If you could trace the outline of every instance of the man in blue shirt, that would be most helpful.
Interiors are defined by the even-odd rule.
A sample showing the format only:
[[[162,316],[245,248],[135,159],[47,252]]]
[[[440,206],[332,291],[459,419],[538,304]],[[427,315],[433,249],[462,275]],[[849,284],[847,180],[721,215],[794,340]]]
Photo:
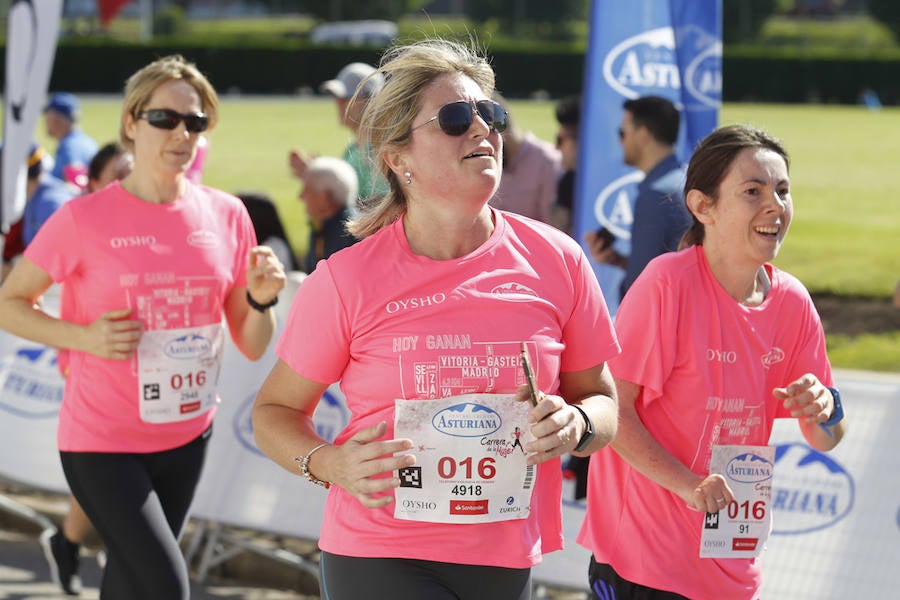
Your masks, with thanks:
[[[51,175],[43,172],[43,161],[44,151],[39,147],[35,146],[29,156],[26,189],[26,201],[23,217],[22,233],[24,246],[28,246],[46,220],[64,203],[74,197],[76,193],[73,189]]]
[[[54,167],[51,174],[59,180],[68,181],[66,174],[66,167],[74,168],[76,172],[85,171],[98,148],[96,142],[80,129],[76,124],[80,115],[80,105],[78,100],[74,95],[67,93],[53,93],[44,109],[45,122],[47,134],[58,141]]]
[[[667,99],[654,95],[624,101],[624,112],[618,132],[625,163],[644,171],[645,177],[638,187],[631,230],[631,253],[625,257],[593,231],[585,236],[595,261],[618,266],[626,271],[620,289],[620,301],[650,260],[663,253],[677,250],[680,239],[692,221],[683,199],[684,170],[674,152],[681,118],[676,107]]]

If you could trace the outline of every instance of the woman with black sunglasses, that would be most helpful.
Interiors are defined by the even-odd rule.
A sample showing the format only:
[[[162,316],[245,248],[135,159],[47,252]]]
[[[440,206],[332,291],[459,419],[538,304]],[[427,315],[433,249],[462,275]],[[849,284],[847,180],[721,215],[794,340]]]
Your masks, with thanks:
[[[226,193],[193,184],[184,176],[194,157],[200,133],[216,125],[218,100],[214,89],[196,67],[175,55],[153,62],[130,77],[126,85],[120,138],[135,159],[131,174],[101,190],[67,202],[46,222],[0,290],[0,327],[26,339],[68,350],[69,370],[59,417],[58,443],[64,472],[72,491],[105,543],[108,557],[100,592],[100,598],[189,598],[188,572],[177,542],[200,474],[217,402],[216,384],[224,345],[224,316],[238,350],[253,361],[263,354],[275,329],[272,307],[285,283],[284,270],[269,248],[257,246],[252,223],[241,201]],[[68,320],[53,317],[40,310],[39,297],[55,281],[63,284],[71,300]],[[54,563],[62,564],[64,547],[50,546]]]
[[[488,204],[500,181],[506,112],[491,99],[495,75],[486,61],[459,43],[430,40],[389,50],[379,68],[386,82],[364,112],[362,127],[391,189],[380,203],[366,207],[349,229],[363,240],[321,262],[299,290],[277,349],[279,359],[259,392],[254,409],[254,431],[260,448],[285,468],[330,489],[320,538],[323,597],[332,599],[393,598],[530,599],[531,567],[562,545],[560,455],[570,452],[587,454],[609,443],[617,427],[617,403],[606,361],[620,350],[596,279],[578,243],[551,226],[491,208]],[[353,417],[332,444],[319,436],[311,417],[326,386],[340,378]],[[522,352],[529,356],[539,391],[534,406],[529,400]]]

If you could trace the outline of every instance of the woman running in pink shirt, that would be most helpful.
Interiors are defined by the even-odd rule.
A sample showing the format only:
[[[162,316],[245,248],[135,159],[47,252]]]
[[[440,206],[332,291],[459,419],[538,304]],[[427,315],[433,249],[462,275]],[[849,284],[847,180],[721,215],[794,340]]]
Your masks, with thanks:
[[[275,329],[273,306],[286,281],[283,268],[269,248],[257,246],[252,223],[241,201],[224,192],[191,183],[184,175],[194,157],[200,133],[216,125],[218,101],[215,90],[195,66],[174,55],[153,62],[128,78],[119,137],[135,158],[132,173],[99,191],[68,201],[45,223],[0,290],[0,326],[18,336],[67,351],[69,368],[59,415],[58,443],[63,469],[71,491],[102,538],[108,555],[100,592],[100,598],[188,599],[190,593],[188,571],[177,541],[198,482],[218,400],[216,386],[224,345],[223,317],[237,348],[251,360],[262,357]],[[64,284],[67,296],[64,319],[52,318],[35,303],[53,281]],[[72,546],[61,535],[49,544],[57,567]]]
[[[826,354],[824,330],[808,292],[797,279],[771,265],[787,233],[793,214],[787,153],[778,141],[758,130],[743,126],[727,126],[712,133],[695,149],[687,171],[684,196],[694,221],[681,243],[682,250],[653,259],[626,295],[615,320],[623,353],[611,361],[622,411],[617,436],[609,448],[590,457],[587,516],[577,541],[591,550],[590,580],[594,598],[690,599],[743,600],[758,597],[761,582],[758,552],[769,532],[763,523],[766,503],[762,499],[744,522],[734,524],[738,532],[759,525],[764,537],[738,536],[722,550],[700,552],[703,528],[723,527],[742,510],[733,485],[719,471],[710,472],[711,458],[730,451],[741,457],[756,457],[754,447],[767,445],[775,418],[795,418],[807,442],[821,452],[833,448],[844,435],[843,413]],[[759,461],[743,469],[760,477],[749,493],[771,491],[771,466]]]
[[[392,190],[385,199],[365,211],[350,228],[362,241],[323,260],[300,288],[276,350],[280,358],[260,390],[254,409],[254,429],[259,447],[284,468],[330,489],[320,536],[322,598],[467,599],[525,600],[531,597],[530,571],[544,553],[562,548],[560,455],[569,452],[589,453],[607,444],[616,431],[617,411],[613,382],[605,362],[618,353],[618,346],[599,286],[583,251],[571,238],[549,225],[491,208],[488,204],[500,181],[506,112],[491,99],[495,75],[486,61],[462,45],[438,39],[389,50],[378,71],[386,77],[383,89],[367,104],[362,126]],[[326,386],[339,379],[353,417],[332,445],[317,435],[311,416]],[[525,343],[541,393],[534,408],[528,400],[520,350]],[[517,426],[527,455],[512,447]]]

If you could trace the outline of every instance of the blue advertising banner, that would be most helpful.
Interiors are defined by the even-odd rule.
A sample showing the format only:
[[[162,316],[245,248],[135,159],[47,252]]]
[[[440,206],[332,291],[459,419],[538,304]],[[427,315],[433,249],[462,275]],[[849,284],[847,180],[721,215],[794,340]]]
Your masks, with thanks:
[[[686,162],[697,143],[717,126],[721,95],[721,0],[635,0],[631,1],[593,0],[585,75],[574,214],[574,236],[583,243],[584,234],[603,226],[616,235],[615,249],[624,256],[630,253],[630,232],[637,187],[645,173],[624,164],[617,132],[623,112],[622,105],[625,100],[651,95],[669,98],[683,114],[677,149],[679,160]],[[624,273],[620,268],[598,263],[594,267],[611,312],[618,308],[619,285]]]

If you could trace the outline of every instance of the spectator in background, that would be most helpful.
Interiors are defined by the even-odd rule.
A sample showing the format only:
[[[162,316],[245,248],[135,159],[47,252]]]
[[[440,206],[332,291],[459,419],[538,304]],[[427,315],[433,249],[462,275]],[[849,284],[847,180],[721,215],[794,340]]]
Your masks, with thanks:
[[[88,182],[87,193],[98,191],[114,181],[124,178],[130,173],[133,167],[134,158],[122,145],[116,142],[110,142],[100,148],[90,162],[88,168]]]
[[[503,161],[503,175],[498,189],[491,201],[491,205],[496,208],[520,214],[545,223],[550,223],[557,192],[556,188],[560,173],[560,153],[553,145],[537,138],[533,133],[519,128],[514,118],[508,117],[507,129],[503,133],[504,146]],[[492,97],[509,113],[509,108],[505,100],[499,93],[495,92]]]
[[[79,181],[79,176],[83,174],[98,148],[96,142],[80,129],[77,123],[80,117],[80,104],[77,98],[68,92],[53,93],[44,109],[44,117],[47,134],[58,142],[53,169],[51,174],[58,179],[77,185],[80,189],[84,189],[84,183]]]
[[[292,248],[275,204],[270,195],[260,192],[238,192],[237,196],[244,204],[250,216],[259,243],[272,249],[287,271],[295,271],[297,267]]]
[[[680,192],[684,182],[684,171],[674,151],[679,131],[680,115],[673,103],[663,97],[647,96],[624,101],[624,111],[618,133],[625,164],[636,167],[645,173],[645,178],[639,183],[631,232],[631,253],[627,256],[620,254],[611,243],[596,232],[588,232],[585,237],[595,261],[616,266],[625,270],[625,276],[620,287],[620,302],[639,274],[652,259],[661,254],[676,250],[680,239],[692,222]]]
[[[341,125],[349,129],[353,134],[353,138],[344,151],[342,158],[353,167],[356,173],[358,185],[358,200],[362,203],[379,199],[387,194],[388,186],[386,181],[376,168],[371,156],[371,148],[359,139],[359,129],[362,115],[371,97],[378,93],[383,84],[383,76],[370,65],[356,62],[347,65],[338,73],[336,77],[321,84],[320,90],[331,95],[335,100]],[[297,150],[292,150],[289,155],[289,163],[294,176],[303,180],[311,157]]]
[[[29,245],[46,220],[61,206],[76,195],[75,191],[60,180],[44,171],[44,159],[45,152],[40,146],[33,144],[29,153],[26,188],[26,200],[23,216],[22,238],[25,248]]]
[[[351,165],[343,160],[331,157],[315,157],[307,165],[300,197],[305,206],[309,221],[310,230],[308,251],[302,266],[306,273],[312,273],[319,261],[327,258],[334,253],[355,243],[358,239],[346,230],[347,223],[355,214],[355,204],[358,193],[358,186],[355,171]]]
[[[570,96],[560,100],[555,107],[555,117],[558,124],[558,130],[556,140],[556,146],[560,153],[562,173],[557,183],[556,192],[556,199],[551,220],[551,224],[571,235],[573,223],[575,180],[578,161],[581,102],[581,96]]]

